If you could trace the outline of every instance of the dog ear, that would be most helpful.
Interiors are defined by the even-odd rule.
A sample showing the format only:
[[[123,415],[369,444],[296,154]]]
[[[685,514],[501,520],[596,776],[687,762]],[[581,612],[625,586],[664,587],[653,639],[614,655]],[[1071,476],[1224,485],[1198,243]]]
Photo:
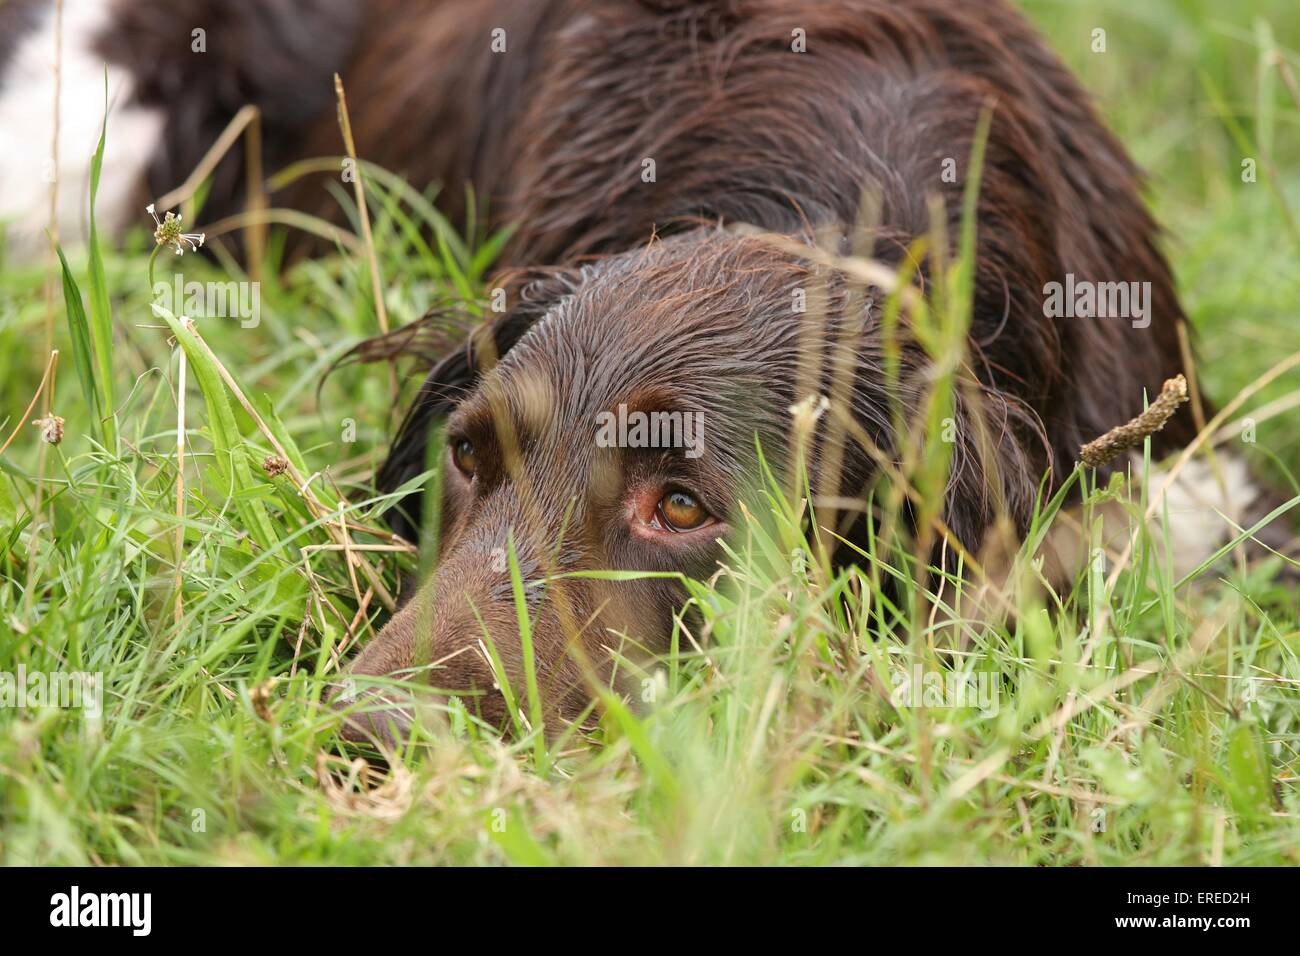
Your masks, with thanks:
[[[513,313],[499,319],[485,323],[474,330],[463,345],[437,363],[427,376],[398,430],[386,460],[376,474],[376,486],[381,493],[390,494],[427,469],[426,459],[430,435],[461,398],[473,388],[481,375],[518,341],[531,325],[536,316]],[[387,521],[394,531],[411,541],[417,540],[423,505],[423,488],[403,496],[387,514]]]
[[[572,270],[535,271],[515,274],[499,283],[507,290],[507,300],[516,299],[516,305],[501,316],[484,322],[470,332],[462,345],[436,363],[427,376],[397,432],[387,459],[376,474],[376,486],[381,493],[390,494],[428,469],[427,454],[430,436],[455,406],[476,385],[480,378],[526,334],[533,324],[575,289],[581,274]],[[387,513],[387,521],[394,531],[413,542],[418,536],[423,509],[423,488],[404,495]],[[364,343],[356,350],[368,358],[394,354],[393,336],[401,336],[403,329],[384,338],[384,345],[374,348],[375,342]],[[428,354],[429,338],[421,335],[413,322],[403,351]]]

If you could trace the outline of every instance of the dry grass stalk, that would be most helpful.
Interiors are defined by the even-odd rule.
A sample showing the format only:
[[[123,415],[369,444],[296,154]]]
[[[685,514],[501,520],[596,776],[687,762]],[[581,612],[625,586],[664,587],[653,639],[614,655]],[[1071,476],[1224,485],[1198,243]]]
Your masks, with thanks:
[[[213,238],[238,230],[246,230],[255,225],[283,225],[323,239],[332,244],[339,244],[353,253],[361,251],[362,245],[353,234],[334,226],[324,219],[294,210],[275,208],[262,208],[238,213],[205,225],[205,233],[208,237]]]
[[[63,0],[56,0],[54,18],[54,78],[53,123],[50,161],[53,167],[49,198],[48,223],[50,242],[47,277],[44,290],[44,353],[53,353],[54,331],[54,301],[57,269],[55,255],[59,240],[58,219],[58,161],[60,146],[60,135],[62,66]],[[32,580],[35,572],[41,523],[40,517],[43,511],[48,442],[39,445],[34,503],[30,528],[31,539],[28,558],[28,581]],[[49,416],[53,394],[53,384],[50,388],[41,394],[43,416]],[[35,588],[28,587],[24,597],[24,613],[30,615]]]
[[[260,114],[258,108],[250,104],[243,107],[238,111],[182,184],[156,200],[155,205],[161,209],[168,209],[183,204],[183,214],[193,219],[192,198],[199,188],[210,176],[246,128],[257,120]]]
[[[58,193],[59,187],[58,160],[60,149],[61,84],[62,74],[63,0],[57,0],[55,7],[55,26],[53,123],[50,160],[53,166],[49,192],[48,215],[48,228],[51,241],[50,254],[48,258],[49,274],[45,290],[45,339],[44,350],[47,354],[53,349],[54,308],[53,303],[56,270],[54,251],[59,241],[58,216]],[[48,412],[48,399],[43,411]]]
[[[1112,429],[1099,438],[1084,445],[1080,451],[1080,460],[1086,467],[1095,468],[1101,467],[1121,453],[1141,446],[1146,438],[1162,429],[1178,408],[1189,400],[1187,380],[1180,374],[1166,381],[1158,397],[1147,409],[1127,423]]]
[[[353,183],[364,245],[367,255],[377,318],[382,333],[389,332],[389,326],[379,268],[365,196],[363,180],[357,158],[357,153],[353,137],[343,84],[340,76],[336,73],[333,77],[337,101],[340,127],[347,155],[354,167]]]
[[[192,319],[181,319],[198,346],[214,365],[223,381],[286,466],[285,473],[290,479],[313,515],[321,522],[321,526],[337,544],[344,545],[351,564],[360,569],[387,609],[395,610],[395,601],[375,569],[363,556],[354,552],[348,542],[342,539],[333,514],[312,492],[306,479],[293,464],[287,452],[225,366],[199,333]],[[340,497],[341,508],[345,512],[349,506],[345,498]],[[359,590],[356,596],[359,603],[362,597]]]
[[[260,281],[268,225],[276,220],[270,213],[263,181],[260,109],[248,103],[237,112],[182,184],[158,199],[154,205],[164,209],[181,204],[183,215],[193,218],[194,210],[193,196],[209,178],[240,137],[244,136],[246,167],[246,212],[222,221],[223,225],[241,227],[245,232],[247,267],[252,281]],[[208,230],[214,237],[217,232]]]
[[[1135,522],[1124,550],[1115,561],[1105,583],[1105,594],[1112,593],[1122,573],[1128,565],[1143,529],[1162,506],[1165,496],[1189,461],[1229,418],[1253,396],[1283,374],[1300,365],[1300,352],[1295,352],[1279,362],[1244,388],[1216,414],[1183,450],[1166,473],[1164,480],[1151,498],[1146,511],[1139,522]],[[1113,610],[1110,601],[1105,601],[1101,608],[1080,660],[1084,666],[1088,664]],[[1053,754],[1058,753],[1064,741],[1067,722],[1060,722],[1052,747]],[[1048,762],[1047,773],[1051,772],[1055,764],[1055,757]],[[1068,701],[1071,705],[1076,694],[1072,690]]]
[[[176,448],[177,460],[177,472],[175,506],[176,526],[175,530],[174,605],[173,612],[174,622],[179,630],[183,620],[184,505],[186,492],[184,475],[185,455],[186,384],[187,365],[184,350],[178,347]]]
[[[9,436],[0,447],[0,454],[4,453],[22,428],[22,424],[31,415],[36,403],[45,392],[53,374],[58,358],[58,349],[51,351],[41,382],[24,412],[18,419],[14,429]]]
[[[398,763],[391,764],[387,776],[374,769],[367,761],[359,757],[350,761],[322,751],[318,753],[316,766],[317,778],[327,802],[336,812],[384,821],[394,821],[401,818],[411,806],[414,798],[414,775]]]

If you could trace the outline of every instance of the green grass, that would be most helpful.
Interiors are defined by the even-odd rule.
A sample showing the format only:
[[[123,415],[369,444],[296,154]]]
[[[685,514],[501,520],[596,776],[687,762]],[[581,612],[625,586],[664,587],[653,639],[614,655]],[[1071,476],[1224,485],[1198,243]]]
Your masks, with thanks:
[[[502,740],[453,703],[384,773],[335,756],[337,721],[319,702],[368,580],[330,549],[342,499],[357,526],[382,527],[369,478],[391,432],[395,407],[383,368],[346,366],[317,386],[349,346],[377,330],[366,262],[348,253],[282,268],[272,245],[257,328],[214,318],[197,330],[266,427],[260,429],[196,338],[149,309],[149,235],[143,228],[93,266],[82,251],[68,257],[85,315],[67,316],[59,273],[5,264],[0,286],[0,441],[20,430],[0,461],[0,670],[101,672],[103,716],[50,708],[0,708],[0,861],[10,864],[256,863],[1241,864],[1300,863],[1300,631],[1296,595],[1272,578],[1277,564],[1250,570],[1222,562],[1175,588],[1152,535],[1141,533],[1126,571],[1089,568],[1069,593],[1047,593],[1022,559],[1009,621],[999,623],[943,590],[888,528],[858,567],[837,574],[790,556],[806,547],[802,509],[774,486],[752,506],[716,581],[688,583],[694,612],[674,635],[674,652],[648,672],[637,708],[609,698],[595,733],[548,741],[526,730]],[[1293,4],[1185,2],[1025,4],[1151,177],[1151,193],[1198,337],[1199,374],[1220,406],[1300,345],[1300,242],[1283,209],[1300,215],[1300,110],[1264,63],[1271,39],[1300,38],[1300,12]],[[492,253],[491,237],[456,238],[422,198],[388,179],[367,181],[389,317],[398,326],[436,303],[481,291]],[[928,675],[969,674],[997,709],[894,706],[878,687],[917,665]],[[1300,412],[1259,420],[1253,443],[1231,438],[1284,490],[1300,470]],[[61,354],[53,410],[67,420],[63,444],[44,447],[21,417],[42,376],[47,297]],[[177,333],[188,354],[183,618],[174,624]],[[311,512],[286,475],[268,476],[262,459],[281,452],[311,483],[326,513]],[[242,277],[233,263],[187,256],[178,263],[188,279]],[[369,551],[380,580],[391,590],[416,557]],[[1241,182],[1244,155],[1268,158],[1277,184]],[[1294,371],[1249,400],[1247,411],[1297,392]],[[915,468],[917,482],[943,478],[940,446]],[[384,615],[375,596],[360,615],[362,635]],[[1095,26],[1107,28],[1107,53],[1088,49]],[[352,542],[383,543],[383,537],[356,530]],[[96,403],[114,409],[109,423],[91,414]],[[531,688],[514,687],[524,714]],[[1096,489],[1092,502],[1129,493]],[[40,485],[42,524],[31,523]]]

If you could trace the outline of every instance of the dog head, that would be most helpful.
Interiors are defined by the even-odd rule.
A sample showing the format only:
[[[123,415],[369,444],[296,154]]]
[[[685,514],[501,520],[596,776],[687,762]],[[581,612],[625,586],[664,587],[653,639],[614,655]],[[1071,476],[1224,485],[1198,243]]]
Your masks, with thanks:
[[[354,661],[350,676],[409,675],[462,697],[488,721],[505,724],[509,694],[522,698],[529,653],[548,718],[572,719],[590,702],[594,683],[618,686],[638,658],[666,651],[674,616],[686,596],[675,575],[708,578],[742,501],[759,487],[760,455],[773,474],[783,475],[791,460],[792,405],[807,395],[833,395],[840,387],[853,429],[822,427],[806,453],[810,474],[832,462],[837,474],[831,494],[860,495],[878,469],[866,447],[891,453],[890,402],[914,408],[925,386],[920,350],[905,347],[899,380],[887,388],[877,310],[866,291],[763,238],[701,229],[575,270],[556,273],[524,290],[516,308],[487,329],[476,345],[445,360],[431,373],[379,479],[390,492],[432,467],[440,490],[436,504],[414,492],[401,501],[394,525],[407,534],[437,534],[437,570]],[[410,714],[390,690],[351,718],[346,733],[356,739],[399,732]],[[973,532],[988,521],[991,498],[977,469],[957,466],[955,494],[969,511],[949,516],[954,525]],[[638,580],[582,576],[603,570],[667,573]],[[956,457],[975,460],[963,429]],[[418,528],[426,509],[435,520]]]

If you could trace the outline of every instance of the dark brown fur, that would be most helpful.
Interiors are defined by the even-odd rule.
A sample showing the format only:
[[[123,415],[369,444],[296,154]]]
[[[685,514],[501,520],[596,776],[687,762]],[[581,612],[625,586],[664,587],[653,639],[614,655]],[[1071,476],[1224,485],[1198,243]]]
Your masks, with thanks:
[[[886,394],[878,307],[866,308],[835,272],[718,226],[745,223],[801,239],[830,231],[854,248],[895,266],[930,228],[929,197],[940,197],[945,231],[955,246],[964,180],[981,110],[993,108],[978,211],[978,259],[969,352],[995,450],[981,454],[973,408],[958,404],[955,463],[943,517],[964,545],[975,550],[1002,506],[1023,531],[1045,473],[1052,488],[1070,472],[1079,444],[1134,416],[1165,379],[1182,370],[1177,329],[1184,320],[1133,165],[1044,41],[1003,0],[747,0],[700,2],[450,0],[425,4],[379,4],[359,22],[346,54],[333,34],[321,62],[342,57],[360,154],[423,185],[439,181],[448,213],[463,217],[466,185],[487,198],[493,223],[517,225],[502,262],[534,279],[511,285],[510,308],[467,345],[433,369],[378,479],[391,492],[423,472],[429,431],[445,419],[451,436],[472,438],[485,464],[471,484],[445,461],[439,572],[354,661],[354,676],[390,674],[436,662],[433,685],[476,695],[483,714],[500,723],[504,709],[478,645],[485,624],[515,689],[524,685],[509,575],[491,560],[512,539],[528,588],[545,699],[552,714],[574,717],[589,698],[582,661],[604,680],[620,638],[661,653],[682,591],[664,581],[535,583],[556,572],[611,567],[709,575],[719,553],[711,535],[648,540],[627,510],[638,489],[686,485],[718,516],[720,534],[756,475],[755,434],[778,466],[787,454],[789,406],[798,399],[802,317],[790,308],[794,289],[829,288],[831,335],[847,330],[852,351],[813,356],[822,392],[836,360],[850,363],[853,414],[878,445],[891,451],[890,400],[915,409],[930,369],[919,347],[907,350],[896,395]],[[697,461],[661,452],[597,449],[594,416],[622,402],[706,412],[707,453]],[[1140,330],[1121,319],[1045,319],[1042,289],[1070,273],[1078,280],[1151,282],[1151,326]],[[332,106],[313,118],[295,115],[288,138],[268,137],[276,159],[339,152]],[[276,115],[286,54],[272,48],[266,63],[213,89],[258,92]],[[859,496],[879,472],[868,454],[847,445],[840,492]],[[278,200],[325,213],[321,184],[306,182]],[[395,526],[417,535],[423,503],[415,491],[395,509]],[[1181,412],[1157,439],[1165,449],[1191,437],[1190,415]],[[324,0],[311,8],[346,23],[350,5]],[[202,122],[212,129],[239,104],[234,94]],[[489,52],[492,28],[506,28],[507,52]],[[309,54],[312,95],[321,96],[322,70]],[[791,52],[793,29],[806,30],[807,53]],[[655,160],[658,181],[642,181],[642,159]],[[945,159],[957,161],[957,183],[940,178]],[[390,713],[352,732],[382,731]]]

